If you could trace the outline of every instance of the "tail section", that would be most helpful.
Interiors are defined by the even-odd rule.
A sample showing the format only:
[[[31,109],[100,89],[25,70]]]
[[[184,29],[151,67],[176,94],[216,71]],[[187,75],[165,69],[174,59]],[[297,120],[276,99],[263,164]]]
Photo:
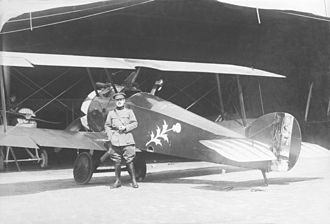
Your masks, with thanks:
[[[272,160],[271,171],[287,171],[291,169],[296,163],[298,159],[300,153],[301,147],[301,133],[299,124],[297,120],[290,114],[282,112],[274,112],[262,116],[256,120],[247,127],[245,133],[246,137],[257,140],[270,146],[270,149],[277,159],[273,161]]]

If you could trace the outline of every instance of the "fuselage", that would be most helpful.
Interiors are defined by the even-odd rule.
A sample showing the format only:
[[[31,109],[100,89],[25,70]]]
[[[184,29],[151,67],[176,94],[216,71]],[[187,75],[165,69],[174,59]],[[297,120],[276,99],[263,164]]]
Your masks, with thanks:
[[[138,127],[133,132],[136,145],[140,150],[168,155],[198,160],[220,163],[230,163],[230,161],[201,144],[199,140],[208,140],[232,138],[244,138],[246,137],[222,126],[176,105],[170,102],[148,93],[140,92],[129,97],[126,102],[126,106],[133,110],[138,121]],[[88,126],[91,131],[103,131],[107,113],[115,108],[115,103],[112,99],[112,94],[106,97],[100,97],[94,96],[89,105],[87,116]]]
[[[217,123],[204,118],[170,102],[148,93],[142,92],[138,92],[128,96],[125,105],[133,110],[138,122],[138,127],[132,131],[136,145],[139,150],[167,155],[181,157],[195,160],[199,160],[248,168],[267,170],[275,157],[271,151],[273,115],[272,114],[266,115],[267,119],[261,117],[260,124],[256,121],[257,133],[261,130],[265,135],[260,139],[248,139],[246,136],[231,130]],[[84,110],[88,112],[86,119],[89,130],[99,132],[104,130],[104,125],[108,112],[115,108],[115,103],[112,99],[114,92],[110,91],[104,91],[108,94],[101,94],[98,96],[90,94],[84,103]],[[290,156],[292,161],[290,169],[294,164],[299,153],[296,149],[290,151]],[[300,144],[299,135],[296,139],[294,149]],[[295,128],[293,133],[300,133],[299,129]],[[268,141],[263,145],[264,139]],[[296,128],[298,124],[294,123]],[[267,155],[265,158],[263,154]]]

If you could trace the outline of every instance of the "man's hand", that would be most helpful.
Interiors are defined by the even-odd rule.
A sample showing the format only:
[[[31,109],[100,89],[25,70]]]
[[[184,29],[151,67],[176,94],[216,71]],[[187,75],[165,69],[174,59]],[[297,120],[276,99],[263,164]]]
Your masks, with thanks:
[[[126,127],[124,126],[119,126],[118,128],[120,132],[124,132],[126,129]]]

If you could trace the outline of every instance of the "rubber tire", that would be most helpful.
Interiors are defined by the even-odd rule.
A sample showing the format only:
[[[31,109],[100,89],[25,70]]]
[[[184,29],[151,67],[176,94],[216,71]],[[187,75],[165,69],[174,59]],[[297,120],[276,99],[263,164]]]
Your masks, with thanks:
[[[44,169],[48,168],[48,154],[46,150],[45,149],[41,149],[39,155],[41,157],[40,166],[43,170]]]
[[[80,185],[86,184],[89,182],[93,174],[94,170],[93,160],[91,155],[87,152],[84,152],[79,154],[74,163],[73,172],[74,179],[77,184],[82,184]]]
[[[137,182],[138,181],[143,181],[145,179],[147,171],[147,169],[145,157],[143,153],[137,153],[135,158],[133,162],[134,166],[135,174]]]

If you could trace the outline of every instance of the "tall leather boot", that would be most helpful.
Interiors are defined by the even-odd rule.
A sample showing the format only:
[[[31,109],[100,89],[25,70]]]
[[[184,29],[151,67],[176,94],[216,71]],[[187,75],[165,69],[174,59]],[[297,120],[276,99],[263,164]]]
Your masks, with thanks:
[[[132,182],[132,186],[133,188],[137,188],[139,187],[136,181],[134,166],[133,162],[129,163],[128,162],[127,167],[128,171],[131,177]]]
[[[116,163],[115,166],[115,173],[116,179],[115,183],[111,186],[109,187],[112,188],[117,188],[121,187],[121,183],[120,179],[121,175],[121,165],[120,163]]]

